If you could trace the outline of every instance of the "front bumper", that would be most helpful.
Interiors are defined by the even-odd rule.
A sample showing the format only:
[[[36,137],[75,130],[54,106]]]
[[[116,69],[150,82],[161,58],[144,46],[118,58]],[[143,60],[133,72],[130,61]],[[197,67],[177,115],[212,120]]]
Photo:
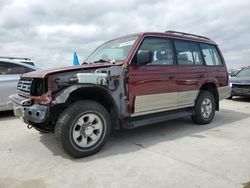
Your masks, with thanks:
[[[31,99],[29,99],[22,97],[17,94],[13,94],[15,95],[11,95],[9,98],[11,102],[13,107],[14,115],[18,117],[22,120],[27,123],[43,123],[47,120],[49,113],[49,107],[47,106],[36,104],[32,104],[32,103]]]
[[[248,88],[240,87],[242,88],[232,88],[232,95],[235,96],[250,96],[250,89]]]

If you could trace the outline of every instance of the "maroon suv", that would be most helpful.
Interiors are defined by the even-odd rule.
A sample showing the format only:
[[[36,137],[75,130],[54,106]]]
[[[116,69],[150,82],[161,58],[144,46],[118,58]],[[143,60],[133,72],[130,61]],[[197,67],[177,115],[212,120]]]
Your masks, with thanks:
[[[123,128],[128,129],[190,115],[195,124],[208,124],[213,118],[216,110],[219,110],[219,100],[226,98],[230,95],[230,89],[228,83],[228,77],[226,65],[222,55],[216,43],[207,37],[172,31],[168,31],[164,33],[149,32],[134,34],[109,41],[97,48],[86,60],[81,66],[33,72],[22,75],[18,85],[18,94],[10,96],[14,109],[15,115],[21,118],[25,123],[41,132],[54,131],[59,144],[66,153],[73,157],[81,157],[93,154],[99,151],[106,142],[112,129],[118,129]]]

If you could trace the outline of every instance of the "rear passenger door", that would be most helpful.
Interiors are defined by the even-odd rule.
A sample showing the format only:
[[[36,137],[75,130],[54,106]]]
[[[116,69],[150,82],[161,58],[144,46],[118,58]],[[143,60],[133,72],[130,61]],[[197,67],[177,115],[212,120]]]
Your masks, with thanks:
[[[177,99],[178,95],[178,90],[175,81],[175,71],[176,67],[174,63],[173,43],[170,39],[157,37],[146,37],[142,42],[133,59],[129,67],[129,92],[130,110],[134,116],[147,114],[164,111],[178,107]],[[152,52],[152,62],[145,65],[137,65],[137,54],[143,50],[148,50]]]
[[[178,69],[176,73],[176,83],[178,86],[178,103],[179,107],[187,107],[194,106],[196,98],[199,92],[200,84],[205,78],[206,70],[206,66],[205,68],[204,63],[199,43],[189,41],[175,40],[174,42],[175,46],[178,66]]]

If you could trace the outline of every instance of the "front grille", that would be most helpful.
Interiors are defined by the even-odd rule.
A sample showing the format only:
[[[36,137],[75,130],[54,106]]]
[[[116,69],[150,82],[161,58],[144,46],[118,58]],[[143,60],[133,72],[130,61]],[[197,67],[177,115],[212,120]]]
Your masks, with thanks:
[[[19,80],[17,87],[18,90],[25,93],[30,94],[31,87],[32,83],[32,79],[23,79],[23,78]]]
[[[32,96],[40,96],[46,92],[47,91],[46,89],[44,80],[42,79],[36,78],[38,79],[34,79],[32,83],[31,92],[30,92]]]
[[[44,80],[40,78],[21,78],[18,83],[17,88],[17,89],[19,92],[20,93],[24,93],[33,96],[40,96],[47,92],[47,85],[46,85]]]

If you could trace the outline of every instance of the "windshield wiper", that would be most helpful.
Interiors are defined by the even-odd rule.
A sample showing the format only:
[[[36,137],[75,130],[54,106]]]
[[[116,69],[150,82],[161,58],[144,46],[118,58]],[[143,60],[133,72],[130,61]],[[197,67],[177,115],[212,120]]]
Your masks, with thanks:
[[[115,60],[107,59],[100,59],[96,61],[93,62],[95,63],[106,62],[111,64],[115,64],[117,62]]]

